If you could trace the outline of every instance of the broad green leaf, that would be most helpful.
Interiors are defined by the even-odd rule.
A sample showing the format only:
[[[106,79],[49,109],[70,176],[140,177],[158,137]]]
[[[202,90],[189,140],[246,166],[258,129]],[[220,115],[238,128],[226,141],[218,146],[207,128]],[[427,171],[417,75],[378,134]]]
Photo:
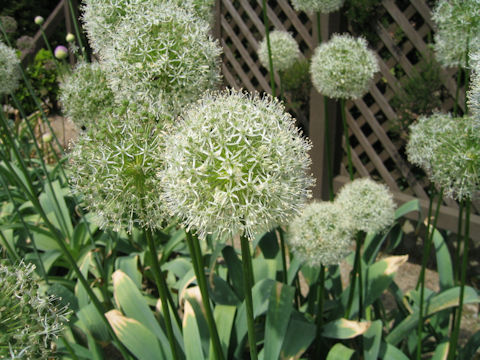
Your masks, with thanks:
[[[295,278],[302,264],[298,258],[299,257],[293,257],[293,258],[290,263],[287,272],[287,284],[291,285]]]
[[[73,232],[72,221],[70,217],[70,212],[67,206],[64,198],[64,194],[67,189],[62,189],[58,181],[56,180],[51,182],[52,188],[46,184],[45,189],[45,193],[42,193],[39,197],[40,204],[41,204],[51,223],[56,227],[62,231],[63,235],[67,237],[71,241]]]
[[[104,359],[102,353],[103,353],[100,345],[90,333],[86,333],[87,338],[87,342],[90,353],[92,357],[92,360],[102,360]]]
[[[78,280],[75,286],[75,294],[77,297],[80,308],[83,308],[89,302],[89,298],[88,294],[82,284]],[[80,261],[79,268],[82,274],[86,278],[88,278],[89,269],[93,261],[92,258],[92,253],[88,252]]]
[[[148,328],[138,321],[124,316],[117,310],[111,310],[105,314],[115,333],[119,339],[132,354],[139,360],[143,360],[162,359],[162,352],[156,337]]]
[[[230,305],[235,306],[239,304],[240,300],[226,281],[221,278],[214,273],[213,276],[209,277],[208,286],[209,284],[209,293],[212,299],[216,304],[225,305]],[[213,284],[210,282],[213,281]]]
[[[168,342],[164,332],[161,328],[152,311],[141,293],[135,284],[127,274],[120,270],[116,270],[112,275],[113,283],[114,297],[118,307],[122,309],[123,313],[128,317],[138,321],[144,326],[161,341],[162,347],[167,353],[169,351]],[[166,356],[165,355],[162,351],[162,356]]]
[[[382,342],[380,350],[379,358],[385,360],[409,360],[409,358],[400,350],[394,346],[388,343]]]
[[[48,295],[55,295],[59,300],[60,306],[68,306],[68,308],[75,311],[75,312],[79,310],[78,306],[78,302],[72,291],[63,285],[58,283],[54,283],[48,287],[47,292]]]
[[[214,317],[218,332],[219,338],[225,358],[227,358],[228,350],[236,312],[237,309],[236,306],[220,305],[216,304],[214,311]],[[211,347],[209,352],[210,356],[212,360],[213,351]]]
[[[433,240],[435,248],[437,264],[437,268],[439,276],[439,281],[440,289],[443,290],[453,287],[454,283],[452,263],[450,253],[446,243],[443,237],[440,232],[436,229],[434,229]]]
[[[200,333],[197,325],[196,316],[189,299],[187,298],[184,304],[183,331],[184,346],[185,350],[186,359],[189,360],[205,359],[203,351]]]
[[[448,356],[449,346],[449,341],[447,340],[443,340],[445,341],[440,342],[436,347],[432,360],[447,360]]]
[[[349,320],[343,318],[341,319],[335,320],[324,325],[322,331],[322,336],[329,338],[340,339],[350,339],[363,334],[368,330],[371,325],[371,321],[363,321],[361,322]]]
[[[125,256],[117,257],[115,261],[115,269],[123,271],[134,283],[139,290],[142,286],[142,275],[138,269],[138,264],[139,258],[138,254],[132,254]]]
[[[162,262],[167,259],[169,259],[170,256],[175,249],[181,245],[182,245],[186,236],[185,230],[182,228],[178,230],[172,235],[167,243],[164,247],[162,257]]]
[[[258,244],[258,246],[261,250],[264,258],[267,259],[275,259],[280,250],[278,241],[277,236],[275,230],[272,230],[264,235],[260,240]]]
[[[420,214],[421,209],[419,200],[417,199],[413,199],[402,205],[395,211],[395,218],[396,220],[402,217],[411,212],[417,211]]]
[[[252,260],[253,271],[255,275],[255,282],[259,282],[257,281],[269,278],[268,279],[276,280],[277,261],[274,259],[266,259],[260,255]]]
[[[41,257],[46,274],[47,273],[48,273],[55,262],[62,255],[61,251],[57,250],[52,250],[41,253]]]
[[[278,282],[277,282],[271,291],[267,313],[265,331],[264,346],[266,359],[276,359],[279,357],[283,342],[287,331],[287,327],[289,323],[291,313],[293,309],[293,300],[295,293],[295,288],[291,286]]]
[[[337,343],[332,347],[327,356],[326,360],[346,360],[351,359],[355,352],[351,349],[340,343]]]
[[[309,322],[301,316],[298,312],[294,310],[290,319],[280,355],[280,359],[285,360],[294,360],[299,359],[308,348],[314,339],[316,334],[316,328],[315,324]]]
[[[98,312],[93,303],[88,304],[88,305],[81,307],[79,311],[76,314],[79,320],[79,324],[82,329],[86,332],[88,332],[98,340],[103,341],[108,341],[110,338],[107,327],[103,321],[101,316]]]
[[[184,258],[179,257],[162,264],[162,269],[165,270],[172,272],[175,276],[179,278],[183,278],[189,271],[193,271],[192,262]]]
[[[235,292],[242,301],[244,299],[243,278],[243,273],[241,261],[240,261],[234,248],[230,246],[225,246],[222,251],[228,271],[229,277],[232,283],[232,286]]]
[[[380,349],[380,346],[382,338],[382,320],[374,320],[371,324],[368,330],[364,333],[363,338],[364,338],[363,342],[364,346],[364,360],[377,360]]]

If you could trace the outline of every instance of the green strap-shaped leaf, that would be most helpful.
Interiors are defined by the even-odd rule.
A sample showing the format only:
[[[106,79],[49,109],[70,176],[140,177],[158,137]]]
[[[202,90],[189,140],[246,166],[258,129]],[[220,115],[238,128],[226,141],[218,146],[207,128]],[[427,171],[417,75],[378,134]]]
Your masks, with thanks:
[[[446,243],[443,237],[440,232],[434,229],[433,240],[435,248],[437,264],[437,268],[439,276],[439,281],[440,289],[443,290],[450,288],[454,286],[454,279],[453,274],[452,263],[450,253]]]
[[[79,320],[80,320],[78,324],[80,328],[86,332],[84,333],[90,333],[95,338],[100,341],[108,341],[110,338],[107,327],[106,326],[94,305],[91,303],[87,305],[82,307],[76,314]]]
[[[449,346],[449,342],[448,340],[444,340],[444,341],[438,344],[433,355],[432,360],[446,360],[448,356]]]
[[[322,333],[322,336],[329,338],[340,339],[350,339],[363,334],[368,330],[371,325],[371,321],[361,321],[363,322],[354,321],[342,318],[342,319],[335,320],[324,325]]]
[[[409,360],[409,359],[404,353],[394,346],[390,344],[383,342],[382,342],[380,350],[379,359],[388,360]]]
[[[327,356],[326,360],[346,360],[351,359],[355,352],[351,349],[340,343],[337,343],[332,347]]]
[[[363,338],[364,338],[363,342],[364,346],[364,360],[377,360],[380,349],[380,347],[382,336],[382,320],[377,320],[372,322],[368,330],[364,333]]]
[[[291,315],[281,352],[280,359],[285,360],[292,360],[299,359],[308,348],[314,339],[316,334],[316,328],[315,324],[309,322],[299,313],[294,310]]]
[[[123,313],[128,317],[138,321],[160,340],[163,349],[167,349],[165,355],[169,353],[169,344],[164,332],[161,328],[153,313],[143,296],[129,276],[119,269],[113,273],[112,277],[113,281],[114,297],[118,307],[122,309]]]
[[[187,360],[200,360],[205,358],[202,347],[202,343],[200,334],[197,323],[195,311],[193,309],[189,299],[187,298],[184,304],[185,304],[183,322],[183,334],[185,353]]]
[[[231,334],[232,332],[235,315],[237,310],[236,306],[220,305],[216,304],[214,311],[214,317],[217,328],[222,349],[225,358],[227,357]],[[209,353],[211,360],[214,353],[211,345]]]
[[[402,205],[395,211],[395,218],[396,220],[411,212],[417,211],[416,212],[420,213],[421,209],[419,200],[417,199],[413,199]]]
[[[278,359],[286,333],[293,307],[293,300],[295,293],[295,288],[283,283],[277,282],[271,291],[267,313],[266,322],[264,343],[265,355],[265,359]]]
[[[243,277],[243,273],[241,261],[239,259],[235,250],[232,246],[225,246],[222,251],[228,270],[228,274],[233,288],[238,297],[243,301],[244,300]]]
[[[164,359],[163,355],[156,337],[148,328],[138,321],[124,316],[117,310],[111,310],[105,314],[115,333],[119,339],[132,354],[139,360]]]
[[[142,283],[142,275],[138,269],[138,266],[137,266],[139,258],[138,254],[132,254],[125,256],[117,257],[115,261],[115,269],[123,271],[134,283],[138,289],[141,289]]]
[[[471,336],[467,343],[459,352],[459,359],[462,360],[468,360],[473,359],[473,358],[477,351],[480,347],[480,331],[478,331],[473,335]]]

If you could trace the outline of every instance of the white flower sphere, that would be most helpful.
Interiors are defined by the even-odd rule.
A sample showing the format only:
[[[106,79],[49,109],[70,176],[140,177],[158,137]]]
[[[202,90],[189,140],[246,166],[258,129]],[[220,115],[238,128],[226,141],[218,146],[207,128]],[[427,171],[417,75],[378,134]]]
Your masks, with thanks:
[[[321,44],[315,51],[311,61],[311,73],[313,85],[322,94],[332,98],[354,99],[359,98],[367,92],[375,73],[380,69],[376,58],[374,52],[368,49],[366,40],[362,38],[355,38],[347,34],[343,35],[334,34],[329,42]]]
[[[348,220],[348,226],[354,231],[359,231],[376,233],[383,231],[388,227],[393,224],[395,212],[395,204],[391,193],[385,185],[377,183],[367,177],[361,179],[357,179],[345,185],[338,194],[335,201],[342,209],[343,214]]]
[[[301,261],[311,266],[317,267],[321,265],[325,266],[338,264],[351,251],[353,235],[352,231],[348,228],[342,208],[335,203],[331,202],[313,202],[307,205],[300,215],[293,220],[288,227],[287,240],[296,258],[298,257]]]
[[[74,192],[82,196],[86,208],[96,213],[96,221],[101,228],[112,228],[115,232],[124,229],[130,233],[135,225],[145,228],[156,228],[161,226],[162,221],[166,216],[166,212],[159,198],[161,189],[156,176],[157,170],[163,166],[163,135],[157,123],[142,121],[145,119],[137,119],[136,114],[127,112],[122,114],[113,114],[102,120],[103,127],[92,136],[84,133],[74,145],[69,157],[69,172]]]
[[[270,33],[270,41],[272,56],[272,62],[274,70],[283,71],[291,67],[300,56],[300,50],[298,44],[289,32],[276,30]],[[269,60],[267,42],[265,37],[259,44],[258,54],[260,62],[265,68],[269,69]]]
[[[78,63],[70,75],[68,75],[60,85],[60,101],[65,115],[73,121],[78,126],[93,130],[99,126],[100,119],[104,118],[105,114],[112,111],[114,104],[114,95],[108,85],[104,70],[99,63]]]
[[[454,125],[451,114],[435,113],[430,116],[421,116],[417,121],[409,127],[410,133],[409,140],[406,147],[406,153],[410,162],[422,168],[427,174],[431,174],[432,164],[433,158],[437,148],[439,146],[438,135],[448,130]]]
[[[437,58],[442,65],[451,67],[458,66],[465,67],[467,59],[468,53],[474,53],[480,51],[480,2],[477,0],[439,0],[432,13],[432,18],[437,26],[434,37],[434,50]]]
[[[445,128],[443,132],[437,133],[437,140],[438,145],[433,152],[430,178],[439,188],[444,190],[445,196],[458,200],[472,199],[477,197],[480,190],[480,135],[477,128],[472,125],[473,119],[467,115],[461,118],[450,118],[451,126]]]
[[[210,37],[208,24],[174,4],[168,3],[157,3],[144,8],[140,11],[130,13],[117,28],[117,32],[103,56],[109,83],[116,96],[122,100],[126,98],[142,104],[146,103],[151,110],[160,113],[170,113],[173,117],[181,112],[185,105],[198,99],[207,90],[216,86],[220,78],[219,69],[219,56],[221,52],[218,42]]]
[[[212,17],[213,0],[163,0],[159,1],[141,0],[84,0],[82,8],[83,13],[82,18],[90,44],[95,52],[101,54],[117,36],[117,31],[120,24],[123,20],[129,18],[132,13],[138,12],[162,2],[168,2],[179,6],[206,21],[210,21]]]
[[[298,11],[303,11],[310,14],[316,12],[324,13],[325,14],[333,12],[337,10],[342,7],[345,0],[291,0],[293,7]]]
[[[292,118],[277,99],[266,96],[249,95],[231,90],[217,93],[210,93],[185,112],[176,132],[166,141],[165,170],[159,177],[165,188],[164,199],[172,214],[181,218],[186,226],[195,230],[202,239],[206,234],[215,232],[228,235],[245,234],[251,239],[256,234],[270,229],[278,224],[284,223],[297,214],[310,194],[309,188],[315,182],[307,173],[311,162],[308,153],[311,143],[302,137]]]
[[[15,91],[18,87],[21,73],[19,68],[20,60],[16,54],[15,49],[9,47],[0,41],[0,95],[4,94],[8,94]]]

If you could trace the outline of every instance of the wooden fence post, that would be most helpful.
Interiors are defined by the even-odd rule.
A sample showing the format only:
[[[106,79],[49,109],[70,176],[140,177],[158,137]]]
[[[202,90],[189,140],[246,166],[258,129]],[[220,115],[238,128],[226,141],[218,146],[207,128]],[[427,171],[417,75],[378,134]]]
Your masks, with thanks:
[[[316,199],[329,200],[327,158],[325,143],[325,116],[323,96],[312,86],[310,97],[309,132],[309,136],[313,144],[313,148],[311,153],[312,163],[312,172],[317,180],[315,188],[313,190],[313,197]],[[343,155],[342,142],[342,124],[338,117],[340,113],[338,108],[337,101],[330,99],[327,101],[329,121],[329,131],[328,135],[331,147],[330,154],[330,159],[334,177],[340,173],[340,167]],[[337,33],[341,31],[343,23],[339,11],[328,15],[321,15],[321,29],[323,41],[327,41],[333,33]],[[317,20],[313,20],[314,38],[318,43],[317,24]]]

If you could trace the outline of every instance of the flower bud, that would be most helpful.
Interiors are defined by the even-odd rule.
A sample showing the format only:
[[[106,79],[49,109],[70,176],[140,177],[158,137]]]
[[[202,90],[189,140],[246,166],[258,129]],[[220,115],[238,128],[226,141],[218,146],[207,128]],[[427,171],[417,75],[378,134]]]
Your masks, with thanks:
[[[44,18],[41,16],[36,16],[34,19],[35,24],[39,25],[39,26],[43,24],[44,22]]]
[[[69,42],[69,43],[74,41],[75,40],[75,36],[71,33],[68,33],[66,36],[66,41]]]
[[[53,138],[51,133],[46,133],[44,134],[43,134],[42,138],[42,142],[45,143],[49,143],[52,139]]]
[[[60,45],[55,48],[54,53],[55,57],[60,60],[66,59],[68,55],[68,50],[65,46],[61,45]]]

